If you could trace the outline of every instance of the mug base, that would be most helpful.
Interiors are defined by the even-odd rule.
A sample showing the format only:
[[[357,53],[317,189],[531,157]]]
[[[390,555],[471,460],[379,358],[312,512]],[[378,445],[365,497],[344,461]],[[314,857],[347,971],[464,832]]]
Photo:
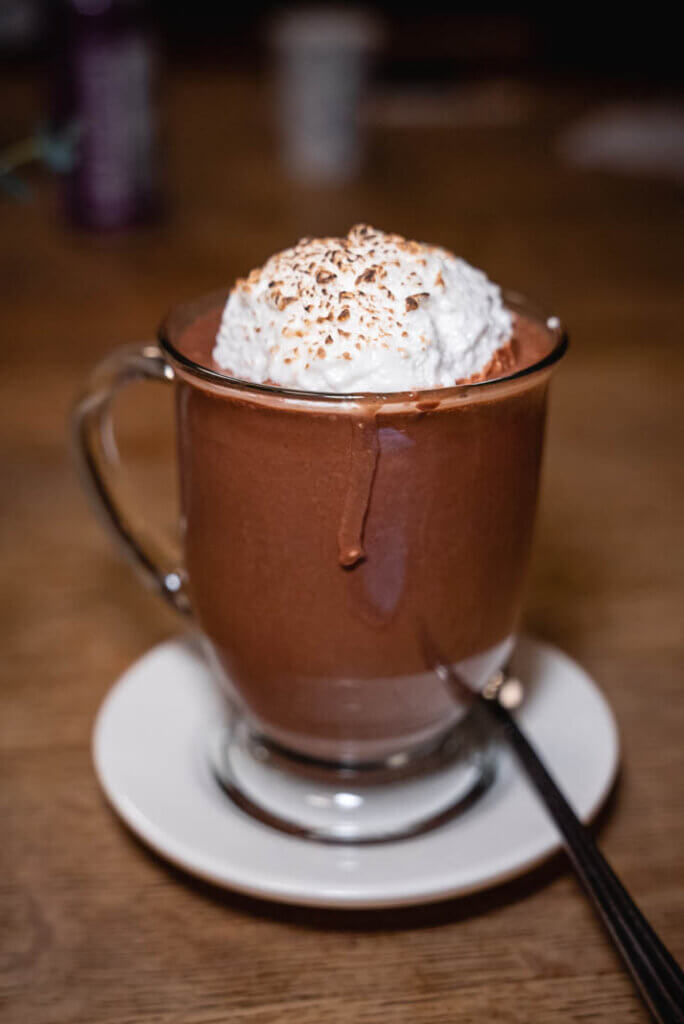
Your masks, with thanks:
[[[244,812],[264,824],[291,835],[319,842],[342,844],[364,844],[398,840],[425,833],[464,812],[488,789],[495,777],[495,747],[490,737],[483,734],[478,722],[468,714],[436,743],[393,755],[382,761],[338,764],[297,755],[254,732],[245,718],[237,716],[214,736],[210,753],[212,770],[227,796]]]

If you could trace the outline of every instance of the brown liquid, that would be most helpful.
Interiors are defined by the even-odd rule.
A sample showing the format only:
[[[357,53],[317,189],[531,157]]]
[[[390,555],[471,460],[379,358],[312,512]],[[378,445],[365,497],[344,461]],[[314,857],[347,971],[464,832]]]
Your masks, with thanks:
[[[449,660],[485,674],[516,627],[532,534],[549,371],[541,371],[512,382],[448,392],[423,393],[415,400],[350,403],[294,400],[205,384],[179,367],[178,428],[186,561],[194,610],[243,708],[266,734],[298,750],[325,757],[354,757],[396,749],[441,732],[454,718],[453,700],[424,663],[419,630],[426,627]],[[200,315],[174,314],[164,327],[165,336],[181,353],[208,367],[222,306],[217,301]],[[519,316],[505,371],[532,365],[549,352],[555,340],[542,324]]]

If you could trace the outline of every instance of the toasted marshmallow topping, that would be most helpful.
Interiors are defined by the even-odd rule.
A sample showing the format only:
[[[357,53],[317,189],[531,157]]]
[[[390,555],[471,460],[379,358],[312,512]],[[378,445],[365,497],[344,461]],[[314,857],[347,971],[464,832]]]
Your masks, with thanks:
[[[302,239],[297,245],[271,257],[263,266],[237,282],[226,303],[213,354],[214,362],[229,375],[257,383],[266,382],[303,391],[341,393],[371,392],[382,393],[446,387],[482,374],[511,337],[513,318],[503,303],[500,289],[481,272],[444,249],[357,225],[344,238]]]

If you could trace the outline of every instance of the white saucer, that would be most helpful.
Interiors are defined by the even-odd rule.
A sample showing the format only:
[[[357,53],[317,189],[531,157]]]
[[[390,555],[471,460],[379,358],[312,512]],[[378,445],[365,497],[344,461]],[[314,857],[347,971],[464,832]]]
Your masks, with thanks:
[[[546,813],[507,749],[500,752],[497,777],[490,789],[460,817],[420,837],[370,846],[333,846],[290,837],[257,822],[240,811],[223,792],[210,769],[208,743],[223,710],[208,669],[191,638],[163,642],[134,664],[111,689],[98,714],[92,744],[98,778],[111,804],[128,826],[160,855],[185,870],[218,885],[265,899],[326,907],[382,907],[429,902],[482,889],[530,869],[559,848],[559,838]],[[597,811],[610,790],[618,766],[618,738],[614,718],[607,703],[585,671],[557,649],[537,641],[521,639],[510,666],[525,683],[528,696],[517,716],[581,818],[587,820]]]

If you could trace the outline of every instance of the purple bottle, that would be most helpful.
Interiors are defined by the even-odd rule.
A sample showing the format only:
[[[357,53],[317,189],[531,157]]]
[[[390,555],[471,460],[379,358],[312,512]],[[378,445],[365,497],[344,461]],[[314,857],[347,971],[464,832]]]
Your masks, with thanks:
[[[92,229],[116,229],[153,219],[160,210],[154,98],[155,50],[143,3],[139,0],[61,0],[54,35],[53,124],[75,141],[73,165],[66,177],[65,192],[67,214],[74,222]]]

